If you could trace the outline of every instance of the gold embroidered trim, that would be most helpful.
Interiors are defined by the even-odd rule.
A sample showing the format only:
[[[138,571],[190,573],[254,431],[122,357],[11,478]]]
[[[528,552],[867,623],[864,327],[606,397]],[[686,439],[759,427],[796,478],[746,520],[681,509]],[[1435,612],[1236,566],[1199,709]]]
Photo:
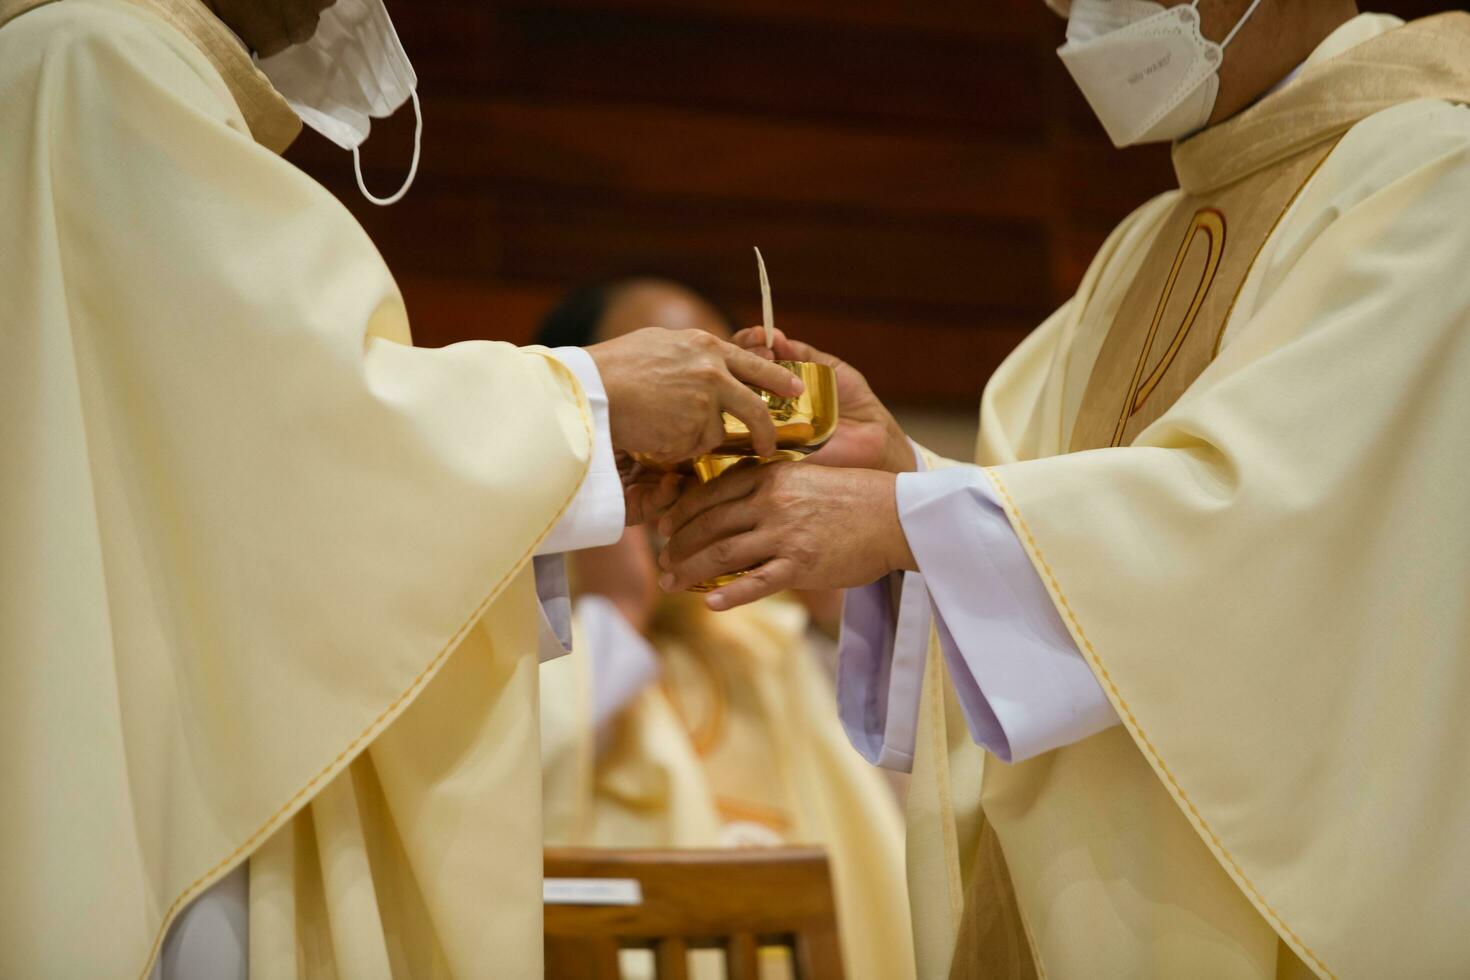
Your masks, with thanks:
[[[1193,326],[1216,275],[1222,257],[1226,236],[1226,222],[1224,214],[1218,208],[1199,209],[1182,239],[1154,312],[1110,446],[1121,446],[1128,421],[1143,405],[1173,362]],[[1179,274],[1196,238],[1203,233],[1208,241],[1206,264],[1189,306],[1169,346],[1148,378],[1141,381],[1161,322],[1173,293]]]

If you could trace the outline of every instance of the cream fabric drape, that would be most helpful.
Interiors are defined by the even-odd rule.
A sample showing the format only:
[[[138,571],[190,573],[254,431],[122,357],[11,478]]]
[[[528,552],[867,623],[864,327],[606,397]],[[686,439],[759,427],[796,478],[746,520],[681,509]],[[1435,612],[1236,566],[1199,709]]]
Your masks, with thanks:
[[[486,342],[414,350],[398,289],[365,233],[328,193],[261,144],[233,91],[263,82],[189,35],[202,9],[195,0],[175,0],[177,19],[155,13],[172,0],[59,0],[17,16],[15,2],[0,10],[0,262],[0,459],[0,963],[4,977],[145,977],[171,916],[224,872],[252,859],[252,946],[257,976],[537,976],[540,969],[535,597],[528,557],[575,493],[588,465],[591,417],[573,376],[544,354]],[[253,117],[272,100],[257,88]]]
[[[964,906],[986,875],[983,822],[995,829],[1040,976],[1439,977],[1470,971],[1470,947],[1456,917],[1470,902],[1470,777],[1465,703],[1470,699],[1470,503],[1463,478],[1464,419],[1470,418],[1470,108],[1470,18],[1459,13],[1401,27],[1364,15],[1327,40],[1298,80],[1236,119],[1175,147],[1183,189],[1202,198],[1316,141],[1344,134],[1261,249],[1226,318],[1219,355],[1160,418],[1124,447],[1066,453],[1093,366],[1122,299],[1159,231],[1180,197],[1176,191],[1142,207],[1110,237],[1072,300],[1021,346],[986,387],[978,450],[1038,571],[1125,725],[1015,767],[985,758],[964,738],[942,682],[928,684],[911,815],[911,879],[927,883],[940,915],[918,926],[922,976],[990,976],[964,935],[980,917]]]

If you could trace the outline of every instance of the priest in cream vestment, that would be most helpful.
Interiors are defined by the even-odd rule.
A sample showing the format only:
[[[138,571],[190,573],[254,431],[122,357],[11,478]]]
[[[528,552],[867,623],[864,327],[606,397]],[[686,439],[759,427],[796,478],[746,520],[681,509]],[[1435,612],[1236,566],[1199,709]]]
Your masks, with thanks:
[[[617,540],[626,504],[613,447],[675,458],[714,445],[722,408],[748,418],[773,447],[768,416],[746,381],[794,393],[790,374],[714,337],[647,330],[580,352],[478,342],[415,350],[398,289],[365,234],[336,199],[277,155],[301,128],[297,115],[250,59],[307,39],[371,54],[399,48],[376,0],[343,0],[328,12],[315,0],[9,0],[0,1],[0,329],[0,457],[0,977],[119,977],[243,976],[286,977],[536,977],[541,974],[540,783],[536,710],[538,653],[560,653],[567,633],[558,552]],[[672,486],[632,483],[629,521],[672,500]]]
[[[1152,4],[1073,0],[1062,58],[1117,144],[1171,138],[1179,188],[1142,205],[1109,237],[1069,301],[1010,356],[984,389],[975,466],[912,452],[855,371],[839,362],[846,430],[810,464],[762,467],[689,492],[664,520],[667,589],[737,567],[758,567],[707,600],[725,609],[782,588],[848,586],[838,701],[851,738],[874,762],[911,770],[908,861],[920,977],[1450,978],[1470,975],[1470,611],[1470,488],[1465,479],[1470,379],[1470,15],[1452,12],[1407,24],[1327,0]],[[833,359],[786,340],[776,354]]]

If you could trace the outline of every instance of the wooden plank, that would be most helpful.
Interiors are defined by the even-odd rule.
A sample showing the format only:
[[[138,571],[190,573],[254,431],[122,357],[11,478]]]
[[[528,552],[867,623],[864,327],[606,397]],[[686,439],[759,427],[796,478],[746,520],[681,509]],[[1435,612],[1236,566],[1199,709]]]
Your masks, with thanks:
[[[916,30],[991,40],[1060,39],[1065,22],[1037,0],[991,0],[980,6],[969,0],[929,0],[921,5],[900,0],[844,0],[840,4],[827,0],[417,0],[410,10],[394,8],[395,25],[406,46],[430,38],[432,29],[449,24],[457,28],[456,36],[442,40],[485,39],[502,11],[533,6],[579,14],[697,16],[703,19],[755,22],[778,30],[788,22],[830,26],[856,25],[883,30]],[[1415,0],[1390,0],[1386,6]],[[409,54],[417,60],[420,52],[411,48]]]
[[[1111,230],[1108,224],[1099,222],[1071,224],[1058,228],[1053,238],[1052,259],[1053,287],[1059,295],[1069,295],[1075,291]]]
[[[778,305],[803,304],[882,315],[967,316],[984,309],[1032,314],[1050,306],[1049,237],[1043,224],[1004,221],[904,219],[880,214],[681,201],[676,198],[603,200],[529,189],[517,198],[493,202],[469,193],[434,194],[426,190],[414,197],[413,206],[386,211],[352,204],[368,232],[397,275],[420,273],[567,285],[614,276],[655,273],[702,284],[718,292],[748,290],[755,279],[745,249],[759,243],[770,264]],[[356,191],[340,189],[345,201]]]
[[[504,266],[503,239],[499,232],[495,202],[476,192],[416,193],[395,208],[378,208],[361,199],[350,175],[346,179],[334,174],[327,186],[351,209],[396,275],[419,270],[485,274]]]
[[[421,76],[423,95],[495,93],[545,102],[590,100],[717,108],[765,115],[878,120],[890,124],[1040,134],[1043,119],[1038,77],[1044,65],[1052,71],[1046,47],[1008,37],[974,38],[927,30],[871,26],[858,23],[771,23],[688,12],[676,6],[658,10],[568,10],[541,3],[475,8],[457,4],[424,2],[403,20],[400,32]]]
[[[611,936],[627,940],[645,936],[661,942],[669,938],[718,937],[744,931],[753,934],[832,929],[836,917],[825,853],[819,849],[783,848],[764,850],[581,851],[576,849],[547,849],[547,877],[631,877],[640,880],[644,899],[640,906],[546,906],[545,927],[548,936]]]
[[[1119,150],[1104,141],[1088,141],[1069,138],[1057,142],[1053,158],[1060,219],[1069,224],[1101,225],[1109,229],[1150,198],[1177,186],[1168,145],[1158,144]]]
[[[589,279],[654,271],[691,281],[751,320],[754,290],[745,249],[760,243],[769,257],[782,326],[861,363],[885,398],[915,404],[972,406],[982,384],[1005,353],[1073,287],[1108,228],[1171,179],[1167,146],[1115,152],[1053,55],[1062,26],[1037,0],[900,2],[882,0],[418,0],[395,17],[421,76],[426,112],[425,160],[419,186],[400,207],[383,210],[359,200],[348,155],[309,134],[290,155],[326,181],[358,216],[402,282],[420,343],[499,335],[521,343],[562,291]],[[376,123],[364,160],[371,187],[393,188],[409,162],[411,117]]]
[[[568,291],[558,284],[532,285],[498,282],[491,279],[412,275],[398,279],[408,310],[416,346],[437,347],[467,340],[498,340],[523,345],[533,342],[534,332],[540,321]]]
[[[853,24],[892,29],[923,29],[973,37],[1018,39],[1036,37],[1042,24],[1059,25],[1063,22],[1036,0],[989,0],[983,5],[970,0],[927,0],[923,3],[911,3],[898,0],[843,0],[842,4],[826,0],[549,0],[549,4],[564,9],[619,11],[678,11],[776,22],[793,21],[826,24]]]
[[[756,937],[749,933],[741,932],[730,936],[724,945],[726,961],[726,974],[729,980],[759,980],[760,974],[759,956],[760,952]]]
[[[656,968],[655,973],[657,980],[688,980],[688,969],[689,947],[682,938],[670,937],[659,941],[655,947]]]
[[[753,280],[749,264],[733,244],[760,244],[770,267],[778,303],[825,303],[836,309],[967,311],[980,307],[1030,311],[1050,294],[1046,275],[1048,242],[1043,225],[1016,222],[903,220],[860,212],[829,214],[820,210],[757,208],[662,199],[608,204],[530,195],[500,204],[496,220],[506,231],[499,245],[501,276],[527,281],[578,280],[655,270],[715,288],[747,289]],[[416,241],[399,259],[400,267],[467,269],[458,251]]]
[[[786,120],[764,120],[730,113],[643,106],[598,104],[538,105],[499,99],[430,98],[423,106],[427,119],[419,189],[467,189],[477,186],[492,194],[527,187],[577,188],[608,193],[831,207],[859,206],[881,211],[1039,220],[1055,210],[1055,160],[1041,145],[964,133],[910,132]],[[364,171],[372,186],[386,188],[402,178],[410,156],[412,114],[375,123],[374,140],[363,152]],[[310,171],[350,179],[350,158],[324,139],[309,133],[292,149],[290,158]],[[1068,170],[1096,162],[1096,145],[1082,144],[1089,153]]]
[[[793,957],[797,980],[825,980],[830,977],[840,978],[843,974],[840,947],[836,933],[830,931],[807,933],[796,937]]]
[[[544,976],[549,980],[621,980],[618,953],[618,944],[611,938],[601,936],[568,938],[555,944],[547,944],[545,951]]]

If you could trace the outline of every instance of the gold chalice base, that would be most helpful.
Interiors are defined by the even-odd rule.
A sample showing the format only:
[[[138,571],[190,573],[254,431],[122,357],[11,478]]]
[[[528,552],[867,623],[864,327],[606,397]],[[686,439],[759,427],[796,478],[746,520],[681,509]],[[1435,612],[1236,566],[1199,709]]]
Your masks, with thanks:
[[[780,360],[775,362],[803,379],[805,392],[793,398],[782,397],[757,388],[753,388],[765,404],[776,429],[777,452],[765,457],[753,456],[749,430],[743,421],[727,413],[723,416],[724,438],[712,453],[688,460],[671,467],[643,457],[635,457],[641,464],[656,469],[674,469],[695,474],[701,482],[709,482],[728,470],[743,465],[758,465],[770,462],[799,460],[825,443],[835,430],[838,419],[837,383],[834,369],[827,365],[810,362]],[[708,592],[734,581],[744,572],[723,575],[691,587],[689,591]]]
[[[711,454],[698,457],[693,461],[693,470],[702,483],[708,483],[726,472],[743,466],[762,465],[773,462],[801,460],[805,454],[796,450],[780,450],[766,457],[723,454]],[[746,573],[747,570],[721,575],[689,587],[688,592],[708,593],[735,581]]]

